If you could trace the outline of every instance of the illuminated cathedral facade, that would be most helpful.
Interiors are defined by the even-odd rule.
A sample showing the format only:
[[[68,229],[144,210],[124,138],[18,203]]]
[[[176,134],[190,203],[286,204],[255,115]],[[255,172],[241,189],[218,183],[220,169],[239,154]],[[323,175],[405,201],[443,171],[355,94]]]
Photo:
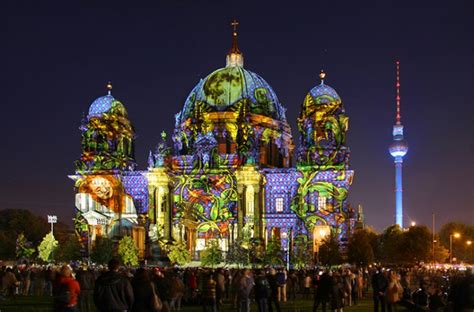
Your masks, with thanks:
[[[324,82],[325,72],[320,73],[321,82],[310,90],[304,99],[297,122],[299,134],[296,146],[282,105],[270,85],[260,76],[244,68],[243,55],[237,46],[237,34],[234,27],[232,47],[227,56],[226,66],[213,72],[199,81],[186,98],[183,108],[175,116],[175,130],[169,137],[163,132],[156,148],[150,151],[147,170],[138,170],[134,157],[135,132],[123,104],[112,96],[112,85],[108,84],[108,94],[95,99],[81,125],[81,157],[75,162],[76,174],[69,176],[75,181],[76,231],[85,245],[90,246],[101,236],[117,240],[126,235],[132,236],[138,246],[141,258],[150,258],[159,254],[158,241],[183,241],[196,258],[210,240],[216,240],[225,252],[244,232],[264,248],[269,239],[279,239],[283,247],[290,245],[288,241],[301,236],[313,241],[315,251],[323,238],[332,233],[343,243],[360,220],[360,215],[348,207],[347,196],[354,173],[349,167],[349,149],[345,144],[348,121],[342,102],[336,91]]]

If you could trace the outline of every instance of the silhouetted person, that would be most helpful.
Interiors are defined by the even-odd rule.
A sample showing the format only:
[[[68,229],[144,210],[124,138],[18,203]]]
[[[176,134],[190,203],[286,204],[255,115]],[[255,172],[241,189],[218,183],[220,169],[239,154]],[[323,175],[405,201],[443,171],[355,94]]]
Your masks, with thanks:
[[[120,265],[118,259],[111,259],[108,264],[109,271],[103,274],[96,280],[94,291],[94,302],[99,311],[104,312],[131,311],[134,301],[133,289],[129,281],[123,275],[118,272]]]
[[[385,312],[385,293],[387,289],[388,283],[388,281],[386,277],[383,272],[379,269],[378,268],[374,274],[373,273],[372,280],[373,297],[374,307],[374,311],[377,312],[379,311],[379,304],[381,307],[381,312]]]

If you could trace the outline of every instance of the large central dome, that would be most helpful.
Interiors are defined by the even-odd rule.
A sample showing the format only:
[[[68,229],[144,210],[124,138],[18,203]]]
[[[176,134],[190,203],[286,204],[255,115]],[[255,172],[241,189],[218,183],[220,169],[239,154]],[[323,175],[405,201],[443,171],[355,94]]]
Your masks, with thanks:
[[[181,123],[193,116],[196,103],[200,103],[204,108],[208,112],[216,111],[221,112],[230,111],[228,112],[236,111],[238,102],[248,101],[251,114],[266,116],[279,121],[286,122],[285,111],[279,102],[275,93],[268,83],[263,78],[256,74],[239,66],[229,66],[217,70],[213,72],[195,86],[188,96],[181,114]]]
[[[262,166],[285,167],[289,166],[291,153],[293,146],[290,128],[286,120],[284,109],[270,85],[261,76],[243,68],[244,58],[237,45],[237,34],[234,28],[232,46],[226,58],[226,67],[215,70],[197,84],[187,96],[183,109],[176,116],[176,126],[173,138],[178,155],[194,155],[202,152],[203,148],[201,142],[214,142],[218,149],[219,154],[236,154],[242,162],[255,162]]]

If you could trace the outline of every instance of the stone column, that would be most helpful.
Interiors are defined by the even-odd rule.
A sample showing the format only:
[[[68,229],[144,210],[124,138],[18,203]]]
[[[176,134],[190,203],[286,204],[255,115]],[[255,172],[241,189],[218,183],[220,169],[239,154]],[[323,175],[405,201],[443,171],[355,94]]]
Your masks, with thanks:
[[[237,237],[241,237],[241,233],[243,226],[244,221],[245,211],[246,196],[245,196],[247,188],[246,186],[242,186],[241,188],[239,185],[238,189],[240,189],[239,199],[238,204],[238,213],[237,220],[238,218],[237,229]]]
[[[257,185],[255,186],[254,187],[254,236],[256,238],[262,239],[262,234],[261,230],[263,225],[263,208],[261,204],[261,193],[262,189]]]

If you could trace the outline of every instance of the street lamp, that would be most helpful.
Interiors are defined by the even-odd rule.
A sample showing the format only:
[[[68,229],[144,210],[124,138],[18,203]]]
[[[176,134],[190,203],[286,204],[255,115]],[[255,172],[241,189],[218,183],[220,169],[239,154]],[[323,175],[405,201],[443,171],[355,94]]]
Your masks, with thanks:
[[[414,221],[412,221],[411,224],[412,227],[416,226],[416,222]]]
[[[453,237],[455,238],[459,238],[461,235],[458,233],[451,233],[449,239],[450,237],[450,263],[452,266],[453,260],[453,252],[452,245]]]
[[[48,223],[52,224],[51,225],[51,233],[53,236],[53,227],[54,223],[57,223],[57,216],[55,215],[47,215]]]

